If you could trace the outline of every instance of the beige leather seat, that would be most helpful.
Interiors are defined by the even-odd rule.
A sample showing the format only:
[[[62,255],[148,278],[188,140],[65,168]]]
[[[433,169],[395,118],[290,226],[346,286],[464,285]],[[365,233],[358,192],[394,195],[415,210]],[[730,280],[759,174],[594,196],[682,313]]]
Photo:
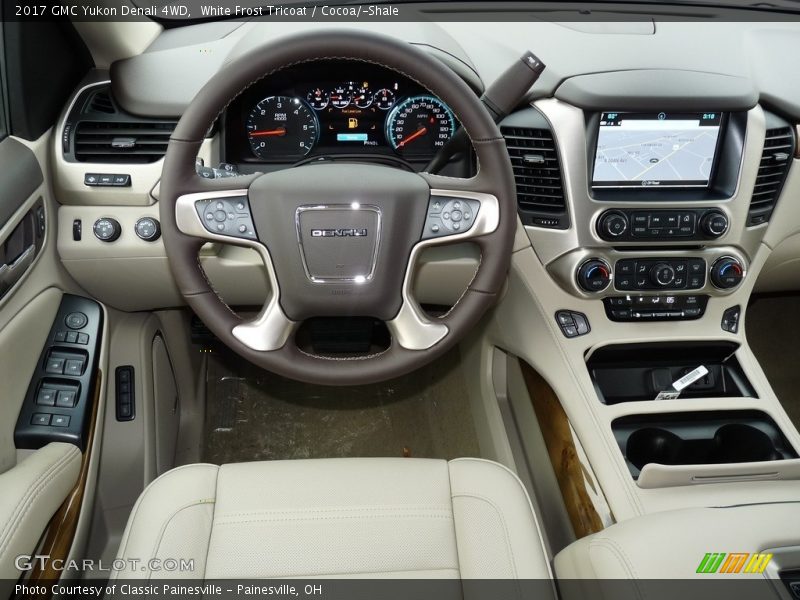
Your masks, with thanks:
[[[709,579],[709,574],[696,572],[706,553],[764,553],[778,548],[797,547],[800,543],[800,502],[783,502],[721,507],[690,508],[653,513],[618,523],[602,531],[578,540],[563,550],[555,557],[554,566],[557,577],[561,580],[590,579],[634,579],[651,581],[701,579]],[[747,578],[763,579],[763,574],[745,574],[743,570],[734,574],[739,582]]]
[[[116,572],[117,577],[257,578],[331,576],[372,577],[551,578],[551,573],[536,520],[528,496],[516,476],[502,465],[478,459],[451,460],[399,459],[331,459],[243,463],[220,466],[197,464],[174,469],[156,480],[143,492],[129,519],[118,557],[124,559],[195,559],[195,571],[160,573],[138,570]]]

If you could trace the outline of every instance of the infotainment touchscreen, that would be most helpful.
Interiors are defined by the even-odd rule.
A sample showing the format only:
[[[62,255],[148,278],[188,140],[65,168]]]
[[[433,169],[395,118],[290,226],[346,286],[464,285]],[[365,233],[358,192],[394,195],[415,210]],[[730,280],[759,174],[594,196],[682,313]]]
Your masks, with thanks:
[[[722,114],[717,112],[695,113],[640,113],[607,112],[601,113],[593,174],[593,188],[648,187],[708,187],[713,172],[718,145]]]

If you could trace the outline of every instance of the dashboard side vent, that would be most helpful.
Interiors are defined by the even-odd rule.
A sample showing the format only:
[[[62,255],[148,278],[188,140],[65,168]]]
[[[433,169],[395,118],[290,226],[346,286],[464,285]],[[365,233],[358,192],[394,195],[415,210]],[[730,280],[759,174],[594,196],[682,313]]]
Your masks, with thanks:
[[[752,196],[748,216],[748,227],[765,223],[769,220],[781,191],[794,155],[795,141],[792,129],[787,123],[784,127],[767,128],[765,141],[757,177]]]
[[[523,224],[527,225],[559,229],[566,229],[569,225],[559,158],[552,133],[549,128],[510,126],[504,124],[501,128],[515,175],[518,208]],[[534,111],[538,121],[545,121],[539,112]]]
[[[164,156],[170,136],[176,125],[175,121],[116,121],[82,120],[76,126],[74,138],[74,159],[80,162],[111,163],[149,163],[157,161]]]
[[[94,92],[87,103],[86,108],[84,112],[88,113],[95,112],[109,114],[116,114],[117,112],[113,101],[111,97],[110,90],[106,88]]]

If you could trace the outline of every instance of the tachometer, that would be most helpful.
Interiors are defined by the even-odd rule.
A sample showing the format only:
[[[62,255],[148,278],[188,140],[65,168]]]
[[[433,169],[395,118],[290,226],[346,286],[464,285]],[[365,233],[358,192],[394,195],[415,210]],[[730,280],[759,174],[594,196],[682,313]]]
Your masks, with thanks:
[[[300,158],[309,153],[318,139],[319,125],[315,112],[302,99],[283,96],[271,96],[260,101],[250,113],[245,123],[248,139],[253,153],[260,158]]]
[[[440,100],[432,96],[425,95],[408,98],[398,103],[388,116],[386,123],[386,137],[393,148],[403,156],[432,155],[449,140],[455,130],[455,119],[450,109]]]

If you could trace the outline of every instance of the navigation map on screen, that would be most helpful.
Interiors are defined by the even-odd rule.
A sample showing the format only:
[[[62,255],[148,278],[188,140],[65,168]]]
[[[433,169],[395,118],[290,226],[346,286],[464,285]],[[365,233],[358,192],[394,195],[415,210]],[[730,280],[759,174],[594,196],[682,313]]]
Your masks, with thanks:
[[[652,114],[607,112],[601,114],[593,177],[593,187],[704,187],[708,186],[714,164],[720,129],[721,113],[664,113]]]

